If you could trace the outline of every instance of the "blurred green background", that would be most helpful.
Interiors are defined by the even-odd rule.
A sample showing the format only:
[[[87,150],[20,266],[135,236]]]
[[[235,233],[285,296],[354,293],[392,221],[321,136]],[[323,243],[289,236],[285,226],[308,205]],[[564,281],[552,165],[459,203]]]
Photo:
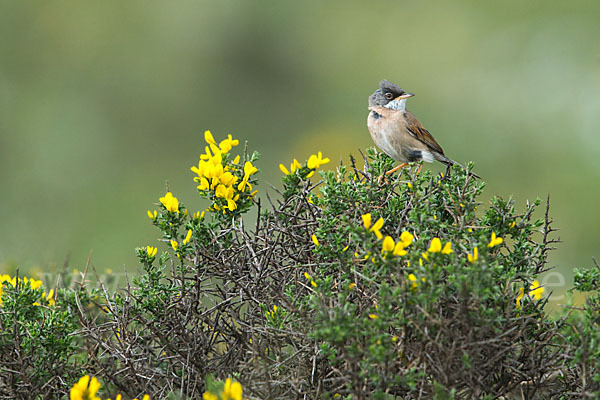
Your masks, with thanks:
[[[230,133],[261,152],[261,194],[280,179],[279,163],[304,158],[319,150],[336,162],[373,144],[366,129],[367,99],[384,77],[417,94],[408,107],[434,135],[450,157],[462,162],[472,160],[488,184],[484,201],[494,194],[514,197],[522,211],[526,200],[551,195],[551,210],[563,241],[550,260],[569,278],[573,267],[589,266],[598,252],[600,175],[600,2],[524,1],[437,1],[301,1],[203,1],[1,2],[0,9],[0,183],[2,194],[0,241],[0,271],[51,271],[70,257],[70,267],[82,269],[92,248],[92,263],[99,269],[136,270],[135,246],[157,243],[157,234],[145,214],[164,192],[165,184],[193,211],[202,207],[189,169],[204,149],[203,131],[210,128],[218,141]]]

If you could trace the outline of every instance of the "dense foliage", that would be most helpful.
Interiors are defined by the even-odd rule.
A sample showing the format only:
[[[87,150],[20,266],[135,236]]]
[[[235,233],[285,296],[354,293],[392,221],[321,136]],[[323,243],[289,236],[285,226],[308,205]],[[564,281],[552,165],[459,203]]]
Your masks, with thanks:
[[[413,166],[385,179],[378,179],[394,162],[369,148],[363,168],[342,165],[327,173],[319,170],[330,161],[318,152],[305,162],[280,167],[284,175],[280,198],[267,204],[256,196],[258,153],[231,155],[238,142],[230,137],[219,143],[207,132],[208,145],[197,166],[192,167],[200,195],[211,203],[205,211],[191,211],[169,191],[148,215],[166,243],[161,253],[153,246],[137,248],[142,272],[118,291],[86,288],[85,280],[49,295],[23,280],[4,279],[0,317],[0,398],[56,398],[67,393],[83,374],[100,376],[108,394],[133,397],[148,393],[154,398],[235,399],[242,397],[255,399],[338,398],[354,399],[429,398],[575,398],[600,396],[599,269],[577,271],[574,290],[591,292],[585,306],[550,317],[544,310],[548,294],[538,281],[547,268],[547,253],[556,242],[547,208],[541,219],[533,218],[539,200],[518,213],[512,201],[496,197],[485,208],[478,200],[485,185],[457,165],[439,176]]]

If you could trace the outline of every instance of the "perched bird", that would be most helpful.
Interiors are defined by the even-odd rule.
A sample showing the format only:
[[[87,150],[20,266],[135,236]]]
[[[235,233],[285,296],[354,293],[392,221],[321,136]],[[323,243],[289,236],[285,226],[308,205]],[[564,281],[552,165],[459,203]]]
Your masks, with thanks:
[[[406,110],[406,100],[415,94],[405,92],[402,88],[386,80],[380,81],[380,86],[369,98],[369,113],[367,123],[370,134],[376,145],[386,154],[402,164],[391,170],[386,172],[386,175],[392,173],[405,166],[408,162],[421,161],[432,162],[436,160],[441,162],[448,166],[453,164],[462,165],[445,156],[444,151],[429,132],[417,119],[413,114]]]

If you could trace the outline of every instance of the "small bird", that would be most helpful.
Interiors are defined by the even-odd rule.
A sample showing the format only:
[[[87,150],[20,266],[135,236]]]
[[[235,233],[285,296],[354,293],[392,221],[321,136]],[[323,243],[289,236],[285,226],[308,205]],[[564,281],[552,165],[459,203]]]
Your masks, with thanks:
[[[385,173],[390,174],[407,165],[408,162],[420,161],[433,162],[437,160],[448,166],[455,164],[463,166],[444,155],[444,151],[429,132],[417,119],[413,114],[406,110],[406,100],[415,94],[405,92],[402,88],[386,80],[380,81],[380,86],[369,98],[369,113],[367,123],[370,134],[374,142],[385,154],[402,163],[402,164]]]

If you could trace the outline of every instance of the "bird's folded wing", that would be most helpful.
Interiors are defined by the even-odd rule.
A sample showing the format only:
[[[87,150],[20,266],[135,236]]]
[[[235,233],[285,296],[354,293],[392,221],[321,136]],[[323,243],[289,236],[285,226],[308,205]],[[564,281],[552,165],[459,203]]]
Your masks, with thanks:
[[[430,133],[423,126],[411,112],[405,111],[404,114],[406,120],[407,128],[410,134],[418,140],[425,144],[431,149],[443,155],[444,154],[443,150]]]

